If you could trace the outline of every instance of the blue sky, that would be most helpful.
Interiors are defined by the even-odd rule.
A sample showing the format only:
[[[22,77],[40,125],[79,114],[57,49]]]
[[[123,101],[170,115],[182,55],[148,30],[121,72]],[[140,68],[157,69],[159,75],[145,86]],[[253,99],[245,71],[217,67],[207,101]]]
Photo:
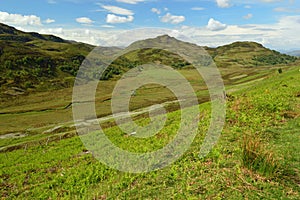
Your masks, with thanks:
[[[165,33],[180,38],[188,37],[197,44],[209,46],[218,46],[239,40],[243,41],[247,40],[259,42],[268,47],[279,50],[300,49],[300,40],[297,34],[300,30],[300,2],[295,0],[172,0],[36,0],[32,1],[16,0],[0,0],[0,22],[11,25],[25,31],[35,31],[48,34],[54,34],[64,38],[85,42],[97,45],[112,46],[124,46],[135,40],[154,36]]]

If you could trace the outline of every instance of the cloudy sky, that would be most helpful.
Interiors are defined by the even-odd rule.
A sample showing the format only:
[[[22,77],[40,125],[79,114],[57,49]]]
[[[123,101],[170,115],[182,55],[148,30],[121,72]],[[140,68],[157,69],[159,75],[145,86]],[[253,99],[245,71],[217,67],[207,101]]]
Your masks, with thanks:
[[[300,39],[299,35],[300,29],[300,1],[294,0],[31,0],[0,0],[0,22],[10,25],[25,31],[35,31],[41,33],[57,35],[66,39],[74,40],[102,46],[124,46],[136,40],[166,34],[185,40],[191,41],[200,45],[204,45],[213,47],[237,41],[256,41],[272,49],[283,50],[300,49]]]

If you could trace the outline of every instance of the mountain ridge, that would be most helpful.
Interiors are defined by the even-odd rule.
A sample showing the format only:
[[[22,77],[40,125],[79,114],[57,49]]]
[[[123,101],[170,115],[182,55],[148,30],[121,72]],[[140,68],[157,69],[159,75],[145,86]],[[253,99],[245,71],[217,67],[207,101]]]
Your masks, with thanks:
[[[39,39],[47,41],[60,42],[60,43],[65,42],[65,43],[69,43],[72,41],[65,40],[61,38],[54,35],[44,34],[40,34],[36,32],[27,32],[21,31],[11,26],[0,23],[0,40],[6,39],[8,40],[17,39],[17,41],[19,40],[28,42],[33,40],[35,39]],[[10,37],[5,38],[6,35],[10,35],[11,37]],[[12,37],[13,36],[13,35],[18,37]]]
[[[63,39],[53,35],[45,35],[33,32],[24,32],[12,27],[0,23],[0,91],[4,91],[12,87],[18,87],[25,90],[29,89],[44,90],[71,87],[77,72],[82,62],[95,46],[87,44]],[[153,46],[165,45],[176,48],[176,45],[180,44],[184,47],[186,51],[196,51],[200,49],[206,50],[213,59],[218,67],[222,68],[239,67],[251,67],[279,65],[292,63],[297,60],[295,57],[280,53],[266,48],[261,44],[253,42],[236,42],[215,48],[206,47],[202,47],[196,44],[181,41],[168,35],[162,35],[155,38],[151,38],[134,42],[127,47],[128,52],[113,62],[106,72],[103,75],[102,79],[107,80],[119,76],[133,67],[150,62],[157,61],[162,64],[169,65],[177,69],[181,69],[191,66],[188,62],[177,54],[163,50],[151,49],[147,48]],[[114,52],[116,47],[107,47],[107,49],[111,48]],[[130,52],[135,46],[139,48]]]

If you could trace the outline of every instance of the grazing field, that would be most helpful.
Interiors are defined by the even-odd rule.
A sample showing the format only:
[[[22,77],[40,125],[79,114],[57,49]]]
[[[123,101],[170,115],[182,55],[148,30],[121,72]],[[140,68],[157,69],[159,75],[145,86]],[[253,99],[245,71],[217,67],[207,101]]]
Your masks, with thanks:
[[[32,129],[48,126],[54,126],[58,124],[62,124],[72,121],[72,112],[70,104],[72,101],[72,88],[66,88],[64,89],[47,91],[43,92],[32,92],[27,95],[23,95],[3,100],[0,104],[0,118],[1,122],[0,127],[0,135],[9,133],[24,132],[30,133]],[[271,67],[249,68],[237,67],[220,68],[224,83],[229,88],[233,87],[238,84],[245,84],[268,76],[273,73],[276,73],[279,67]],[[175,99],[174,95],[167,89],[157,86],[150,87],[145,87],[140,89],[136,97],[132,98],[130,106],[133,110],[159,103],[176,100]],[[97,90],[96,97],[96,104],[97,114],[99,117],[111,114],[110,103],[111,93],[117,81],[112,80],[110,81],[101,81]],[[178,71],[191,83],[200,102],[207,101],[208,99],[208,95],[207,88],[200,75],[193,69],[182,69]],[[155,97],[152,96],[156,93]],[[288,69],[286,66],[284,69]]]
[[[221,136],[217,144],[207,157],[199,159],[198,154],[209,124],[210,116],[210,102],[203,103],[193,108],[199,111],[201,118],[197,135],[189,150],[178,160],[166,168],[148,173],[132,174],[111,169],[97,161],[83,145],[75,130],[72,126],[72,110],[66,107],[71,101],[71,89],[65,89],[56,91],[30,94],[1,104],[0,144],[1,148],[0,159],[0,196],[4,199],[146,199],[150,197],[157,199],[294,199],[300,199],[300,117],[300,66],[291,67],[282,67],[282,73],[278,73],[278,68],[262,68],[258,70],[247,68],[232,69],[232,67],[221,70],[227,89],[227,106],[226,123]],[[123,149],[135,152],[145,152],[160,148],[172,140],[177,131],[180,120],[180,111],[176,111],[176,105],[170,104],[170,108],[165,126],[160,132],[151,138],[139,139],[126,135],[110,120],[103,123],[105,133],[112,142]],[[172,94],[165,91],[160,87],[154,87],[142,88],[132,100],[133,109],[142,108],[157,103],[174,100]],[[105,82],[106,86],[100,88],[96,96],[98,117],[107,115],[111,112],[108,108],[110,104],[109,89],[113,88],[114,82]],[[182,70],[182,72],[192,84],[200,100],[207,96],[205,89],[198,79],[194,77],[192,70]],[[150,121],[144,113],[135,117],[136,122],[142,126]],[[152,92],[161,92],[160,97],[149,102],[147,99]]]

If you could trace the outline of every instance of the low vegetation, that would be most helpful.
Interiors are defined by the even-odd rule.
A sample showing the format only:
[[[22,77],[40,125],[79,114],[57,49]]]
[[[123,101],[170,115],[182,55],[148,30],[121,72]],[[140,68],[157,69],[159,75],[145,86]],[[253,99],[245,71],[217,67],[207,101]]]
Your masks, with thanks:
[[[199,152],[209,126],[211,110],[207,88],[203,80],[191,66],[178,55],[162,50],[148,48],[131,51],[115,60],[101,78],[95,95],[96,115],[100,118],[111,114],[111,93],[120,75],[132,68],[148,62],[170,65],[183,75],[191,84],[198,98],[199,106],[190,107],[199,113],[200,120],[196,137],[187,152],[175,162],[165,168],[147,173],[134,174],[115,170],[105,165],[94,158],[91,151],[85,147],[76,132],[72,118],[72,85],[79,66],[94,46],[64,40],[54,36],[22,32],[0,23],[0,82],[1,86],[0,125],[0,199],[147,199],[151,198],[156,199],[300,199],[300,112],[300,68],[298,59],[267,49],[258,43],[250,42],[237,42],[217,48],[206,48],[219,68],[226,87],[227,111],[225,125],[217,144],[205,158],[199,158]],[[143,139],[133,137],[125,133],[118,127],[113,119],[102,121],[101,125],[107,137],[118,147],[133,152],[148,152],[162,148],[172,140],[179,129],[181,114],[174,94],[166,88],[155,84],[148,84],[136,90],[130,101],[130,110],[136,112],[132,119],[142,127],[149,123],[149,113],[142,111],[148,106],[165,102],[164,106],[168,112],[166,122],[162,130],[152,137]],[[131,47],[167,42],[176,46],[177,40],[166,35],[133,43]],[[193,50],[194,44],[184,43]],[[111,48],[115,52],[119,52],[120,48]]]
[[[0,153],[1,165],[0,177],[1,183],[1,194],[3,199],[30,199],[34,198],[47,199],[82,199],[128,199],[154,198],[203,199],[217,199],[221,198],[232,199],[259,199],[263,198],[276,199],[299,199],[300,193],[299,183],[300,179],[299,172],[299,133],[300,128],[299,113],[300,106],[299,91],[299,66],[292,70],[284,69],[282,75],[276,71],[264,80],[246,85],[229,86],[228,91],[236,91],[228,93],[228,104],[226,124],[219,142],[206,158],[199,159],[198,153],[209,124],[210,104],[205,103],[193,109],[199,109],[201,116],[198,133],[190,149],[175,163],[163,169],[148,173],[136,174],[125,173],[111,169],[95,160],[91,154],[82,144],[78,137],[50,139],[45,138],[36,143],[26,141],[27,145],[21,149],[8,151]],[[127,150],[142,152],[161,147],[171,139],[178,129],[177,125],[180,121],[180,112],[176,111],[168,114],[168,121],[166,126],[157,134],[151,138],[141,140],[126,136],[118,127],[112,127],[105,129],[105,133],[113,143]],[[137,122],[141,125],[147,124],[148,119],[139,118]],[[37,135],[44,135],[38,131]]]
[[[67,77],[76,75],[78,69],[85,57],[93,48],[93,46],[81,43],[67,41],[55,36],[49,35],[41,35],[37,33],[26,33],[0,23],[0,83],[2,92],[13,86],[25,89],[32,88],[36,88],[40,90],[57,89],[71,86],[66,80]]]
[[[78,70],[82,62],[86,57],[94,48],[94,46],[77,42],[64,40],[58,37],[50,35],[43,35],[36,33],[26,33],[4,24],[0,24],[0,91],[1,93],[0,98],[16,96],[22,94],[34,91],[47,91],[71,87]],[[227,68],[234,67],[260,67],[273,65],[294,63],[298,58],[290,56],[274,51],[268,49],[259,44],[252,42],[237,42],[232,44],[223,46],[216,48],[205,48],[212,57],[218,66]],[[152,49],[146,48],[132,51],[120,57],[112,63],[104,73],[100,79],[105,80],[109,80],[119,76],[130,69],[139,65],[148,63],[149,61],[168,65],[177,69],[189,68],[190,64],[179,56],[170,52],[158,49]],[[167,41],[169,45],[175,46],[179,41],[174,38],[165,35],[156,38],[135,42],[129,48],[151,45],[155,44],[159,45],[163,42]],[[121,48],[111,47],[106,51],[119,52]],[[186,43],[186,46],[194,47],[194,44]],[[95,73],[88,75],[94,78]]]
[[[290,55],[282,54],[274,50],[271,50],[258,43],[252,42],[234,42],[234,43],[216,48],[206,48],[207,50],[214,59],[218,67],[225,67],[227,68],[231,66],[234,67],[238,66],[249,67],[254,67],[269,66],[281,64],[287,65],[286,64],[294,63],[298,58]]]

